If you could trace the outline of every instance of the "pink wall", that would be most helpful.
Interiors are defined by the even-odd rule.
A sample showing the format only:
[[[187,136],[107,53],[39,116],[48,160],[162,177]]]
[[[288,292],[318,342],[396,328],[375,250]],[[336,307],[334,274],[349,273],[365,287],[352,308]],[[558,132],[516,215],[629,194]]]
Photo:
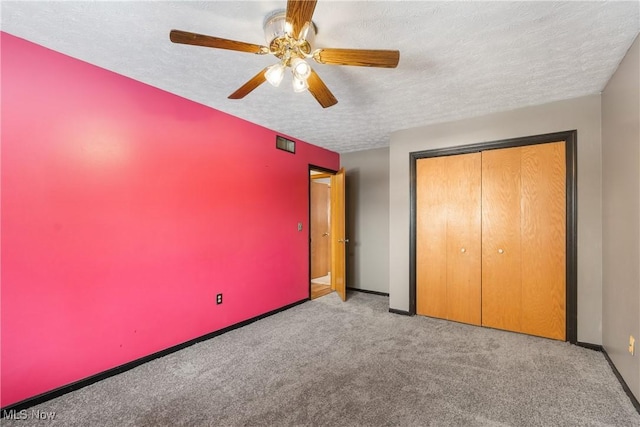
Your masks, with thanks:
[[[275,132],[1,32],[2,97],[1,206],[1,407],[6,406],[278,308],[308,297],[308,163],[338,169],[338,154],[298,141],[295,155],[275,149]],[[224,304],[215,306],[215,293],[224,293]],[[297,222],[304,222],[305,231],[297,232]]]

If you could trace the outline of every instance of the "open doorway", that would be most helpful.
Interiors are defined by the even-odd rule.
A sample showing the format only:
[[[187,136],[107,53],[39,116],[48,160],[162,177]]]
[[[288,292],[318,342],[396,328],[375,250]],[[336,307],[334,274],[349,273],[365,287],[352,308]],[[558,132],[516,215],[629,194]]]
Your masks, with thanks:
[[[348,241],[345,236],[344,190],[345,186],[344,171],[334,172],[311,166],[309,178],[309,208],[310,216],[309,220],[310,254],[310,299],[314,299],[336,291],[342,299],[346,300],[345,263],[346,254],[345,246]]]
[[[334,291],[331,286],[331,246],[330,242],[331,220],[331,174],[326,172],[312,169],[310,173],[310,275],[310,298],[314,299],[328,294]]]

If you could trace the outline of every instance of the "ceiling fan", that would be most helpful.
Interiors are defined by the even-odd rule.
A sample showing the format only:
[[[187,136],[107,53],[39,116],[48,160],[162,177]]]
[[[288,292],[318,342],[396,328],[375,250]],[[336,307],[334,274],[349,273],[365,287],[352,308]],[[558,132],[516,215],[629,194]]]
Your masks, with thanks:
[[[326,108],[336,104],[337,100],[317,74],[305,60],[312,59],[321,64],[395,68],[399,61],[399,50],[374,50],[327,48],[311,49],[316,30],[312,17],[318,0],[288,0],[286,10],[275,11],[265,18],[264,29],[268,46],[259,45],[172,29],[169,40],[176,43],[240,51],[261,55],[272,54],[281,61],[262,70],[227,98],[232,99],[242,99],[257,87],[266,81],[275,86],[279,85],[283,78],[285,69],[290,68],[293,75],[293,86],[295,92],[309,91],[322,106]]]

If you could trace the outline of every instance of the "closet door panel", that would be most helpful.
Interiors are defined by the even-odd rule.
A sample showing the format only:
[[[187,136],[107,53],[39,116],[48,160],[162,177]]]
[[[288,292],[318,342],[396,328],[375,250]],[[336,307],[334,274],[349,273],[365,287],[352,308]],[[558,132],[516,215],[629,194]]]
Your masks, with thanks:
[[[446,241],[447,211],[447,200],[446,189],[447,179],[446,158],[442,157],[418,159],[416,165],[416,299],[416,308],[417,314],[442,318],[446,318],[447,280],[447,245]]]
[[[562,340],[565,340],[566,324],[565,303],[566,293],[566,171],[564,142],[527,146],[522,148],[522,260],[522,332],[529,334]]]
[[[516,331],[521,331],[522,292],[521,287],[521,205],[520,148],[497,149],[482,152],[482,325],[495,328]]]
[[[448,188],[447,231],[447,319],[477,325],[481,325],[481,153],[476,153],[451,156],[447,159]]]

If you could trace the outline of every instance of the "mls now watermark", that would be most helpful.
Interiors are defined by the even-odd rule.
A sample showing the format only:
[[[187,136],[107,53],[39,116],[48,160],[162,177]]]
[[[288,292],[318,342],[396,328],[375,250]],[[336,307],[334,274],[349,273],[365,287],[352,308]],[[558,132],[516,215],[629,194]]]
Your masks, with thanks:
[[[54,420],[57,415],[55,411],[49,412],[38,410],[22,410],[18,411],[14,410],[8,410],[10,411],[3,410],[2,413],[3,417],[8,420],[27,420],[31,419],[44,420]]]

